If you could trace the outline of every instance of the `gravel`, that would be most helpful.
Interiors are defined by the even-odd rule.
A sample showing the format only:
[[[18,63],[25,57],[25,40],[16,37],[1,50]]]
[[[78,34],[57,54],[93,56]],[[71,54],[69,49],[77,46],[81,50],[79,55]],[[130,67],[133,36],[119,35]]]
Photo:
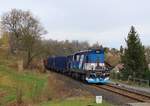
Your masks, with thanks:
[[[58,77],[65,81],[65,84],[66,82],[68,87],[69,85],[69,88],[76,88],[78,93],[78,90],[81,94],[81,90],[83,92],[88,92],[92,95],[90,96],[95,98],[95,96],[102,96],[103,100],[105,100],[105,101],[110,103],[111,104],[115,105],[116,106],[123,106],[128,103],[132,103],[136,102],[136,101],[120,95],[103,89],[97,89],[93,87],[91,87],[91,85],[83,83],[79,81],[77,81],[73,79],[68,77],[61,74],[56,73],[56,77],[58,74]],[[99,85],[102,86],[104,85]],[[87,95],[82,95],[85,96]]]

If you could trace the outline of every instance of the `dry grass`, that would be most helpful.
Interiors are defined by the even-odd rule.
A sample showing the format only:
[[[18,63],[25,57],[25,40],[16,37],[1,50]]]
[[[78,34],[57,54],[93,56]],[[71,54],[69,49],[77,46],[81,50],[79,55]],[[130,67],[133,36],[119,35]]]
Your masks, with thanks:
[[[79,87],[80,85],[80,83],[78,83],[74,84],[74,81],[71,79],[62,75],[51,72],[50,73],[48,77],[48,81],[47,88],[49,92],[48,92],[50,96],[51,99],[64,99],[72,97],[81,97],[86,96],[84,97],[90,96],[92,95],[88,92],[87,92]]]

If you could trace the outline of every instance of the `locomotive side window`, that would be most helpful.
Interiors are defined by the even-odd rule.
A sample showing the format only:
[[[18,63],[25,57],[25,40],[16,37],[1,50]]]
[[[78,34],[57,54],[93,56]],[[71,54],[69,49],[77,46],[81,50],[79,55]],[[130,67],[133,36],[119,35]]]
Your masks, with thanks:
[[[79,61],[80,59],[80,55],[76,55],[76,61]]]
[[[76,59],[76,55],[73,56],[73,61],[77,60]]]
[[[81,68],[83,63],[84,57],[83,53],[80,57],[79,66],[79,68]]]
[[[80,59],[80,55],[74,55],[74,61],[79,61]]]
[[[83,61],[84,59],[84,55],[81,55],[80,57],[80,61]]]

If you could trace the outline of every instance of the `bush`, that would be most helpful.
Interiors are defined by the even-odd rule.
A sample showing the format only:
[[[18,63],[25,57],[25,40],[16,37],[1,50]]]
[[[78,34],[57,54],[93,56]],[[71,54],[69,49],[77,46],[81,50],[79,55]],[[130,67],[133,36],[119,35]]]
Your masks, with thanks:
[[[144,73],[143,78],[145,78],[143,79],[150,80],[150,70],[148,70]]]

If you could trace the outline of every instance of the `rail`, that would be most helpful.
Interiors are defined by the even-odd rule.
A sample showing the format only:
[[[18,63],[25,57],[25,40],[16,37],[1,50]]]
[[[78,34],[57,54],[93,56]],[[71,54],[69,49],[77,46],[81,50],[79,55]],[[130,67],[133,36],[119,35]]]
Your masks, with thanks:
[[[100,88],[111,92],[116,93],[118,94],[129,98],[140,102],[150,102],[150,95],[145,95],[140,93],[134,92],[131,91],[126,89],[115,86],[109,84],[107,85],[94,85],[92,86],[98,88],[96,89],[100,89]]]

